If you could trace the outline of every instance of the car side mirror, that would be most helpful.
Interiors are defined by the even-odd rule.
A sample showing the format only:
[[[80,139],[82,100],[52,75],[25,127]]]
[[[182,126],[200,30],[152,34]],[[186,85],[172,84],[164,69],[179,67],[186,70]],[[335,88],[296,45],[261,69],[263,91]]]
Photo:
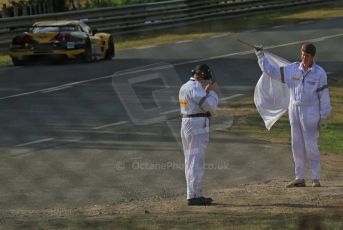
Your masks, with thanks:
[[[93,29],[92,31],[92,35],[94,35],[99,32],[98,31],[97,29]]]

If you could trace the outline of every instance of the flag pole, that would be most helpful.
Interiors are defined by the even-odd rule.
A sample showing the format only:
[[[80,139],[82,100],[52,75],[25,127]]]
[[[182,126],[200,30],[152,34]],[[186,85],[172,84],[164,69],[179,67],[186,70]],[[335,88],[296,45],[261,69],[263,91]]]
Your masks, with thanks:
[[[237,39],[237,41],[245,45],[254,49],[258,48],[257,47],[257,46],[248,42],[244,41],[240,39]]]

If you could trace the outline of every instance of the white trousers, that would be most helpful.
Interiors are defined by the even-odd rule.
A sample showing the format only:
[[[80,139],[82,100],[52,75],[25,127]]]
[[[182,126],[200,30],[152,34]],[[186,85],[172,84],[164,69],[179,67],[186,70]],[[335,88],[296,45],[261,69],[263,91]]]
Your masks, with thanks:
[[[182,118],[181,135],[182,141],[184,154],[185,158],[185,174],[187,186],[187,199],[202,197],[200,185],[204,172],[204,168],[205,152],[207,148],[209,139],[209,118],[200,117],[198,118]]]
[[[318,124],[320,119],[319,106],[311,106],[297,105],[291,104],[289,108],[289,117],[291,126],[292,148],[293,155],[295,166],[295,173],[296,179],[305,179],[305,164],[307,160],[310,164],[312,180],[320,179],[320,155],[317,143],[319,136],[319,131]]]

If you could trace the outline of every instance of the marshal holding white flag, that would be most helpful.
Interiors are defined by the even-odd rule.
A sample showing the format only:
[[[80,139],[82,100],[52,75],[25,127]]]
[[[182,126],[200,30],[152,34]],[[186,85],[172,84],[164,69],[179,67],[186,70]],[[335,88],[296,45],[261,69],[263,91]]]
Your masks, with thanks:
[[[316,47],[310,43],[302,44],[300,52],[301,62],[297,62],[291,63],[275,55],[263,51],[263,47],[252,45],[242,42],[255,48],[258,63],[263,73],[255,88],[255,103],[257,108],[263,119],[268,130],[282,115],[288,109],[290,123],[291,127],[292,149],[295,166],[295,180],[286,185],[286,187],[305,187],[305,168],[306,158],[310,162],[311,171],[312,187],[320,187],[320,155],[318,147],[319,128],[326,126],[326,120],[331,112],[330,100],[326,74],[323,68],[316,64],[314,60],[316,52]]]

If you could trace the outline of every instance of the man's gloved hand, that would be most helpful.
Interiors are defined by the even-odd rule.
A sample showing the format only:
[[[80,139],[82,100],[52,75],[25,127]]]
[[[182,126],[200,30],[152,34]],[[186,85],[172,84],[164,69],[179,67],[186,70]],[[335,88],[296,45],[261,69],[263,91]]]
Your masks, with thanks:
[[[209,93],[209,91],[217,91],[218,90],[218,86],[216,82],[208,84],[205,86],[205,89],[206,93]]]
[[[327,123],[326,118],[321,118],[318,125],[319,127],[319,129],[326,129],[327,127]]]
[[[264,54],[263,50],[263,46],[261,45],[256,45],[255,48],[255,53],[257,57],[262,57]]]
[[[256,44],[255,49],[256,52],[263,51],[263,45],[257,45]]]

